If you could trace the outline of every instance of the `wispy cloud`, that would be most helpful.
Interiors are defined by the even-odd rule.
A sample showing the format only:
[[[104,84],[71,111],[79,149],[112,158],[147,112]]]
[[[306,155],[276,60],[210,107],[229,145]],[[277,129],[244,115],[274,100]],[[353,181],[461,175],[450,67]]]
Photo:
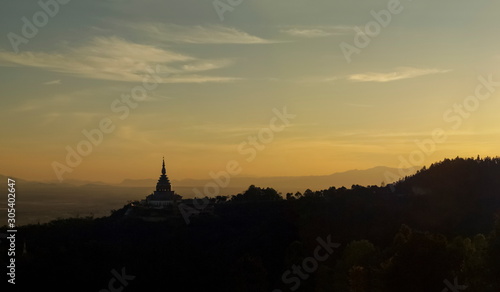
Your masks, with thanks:
[[[183,72],[196,72],[207,71],[226,67],[234,63],[230,60],[226,59],[223,60],[215,60],[201,61],[193,62],[188,64],[184,64],[179,68]]]
[[[164,83],[217,83],[232,82],[240,80],[242,80],[242,78],[232,77],[212,76],[192,75],[169,75],[169,77],[164,79]]]
[[[51,81],[45,82],[42,84],[47,85],[59,85],[61,84],[61,80],[53,80]]]
[[[131,30],[139,31],[143,34],[147,35],[152,39],[166,42],[200,44],[262,44],[273,43],[277,41],[267,40],[237,29],[220,25],[194,26],[184,26],[173,24],[153,23],[137,24],[128,23],[123,24],[129,26]]]
[[[348,80],[362,82],[387,82],[405,79],[414,78],[426,75],[444,73],[450,72],[452,70],[432,69],[423,69],[408,67],[400,67],[391,72],[385,73],[375,72],[371,72],[360,74],[354,74],[347,77]]]
[[[288,28],[280,30],[281,32],[291,36],[307,38],[315,38],[332,36],[337,35],[343,35],[351,32],[354,30],[350,27],[344,26],[336,26],[328,27],[320,26],[318,27],[298,27]]]
[[[89,44],[75,48],[68,48],[64,51],[59,53],[26,52],[18,54],[0,51],[0,66],[25,67],[33,67],[55,72],[65,73],[85,78],[120,81],[141,82],[147,72],[147,68],[162,64],[164,75],[172,74],[172,79],[162,77],[162,83],[173,83],[177,81],[182,83],[219,82],[234,80],[234,78],[227,77],[193,76],[193,72],[201,72],[226,67],[233,63],[229,60],[201,60],[197,58],[152,46],[134,43],[115,37],[95,37]],[[50,84],[58,84],[56,79]]]

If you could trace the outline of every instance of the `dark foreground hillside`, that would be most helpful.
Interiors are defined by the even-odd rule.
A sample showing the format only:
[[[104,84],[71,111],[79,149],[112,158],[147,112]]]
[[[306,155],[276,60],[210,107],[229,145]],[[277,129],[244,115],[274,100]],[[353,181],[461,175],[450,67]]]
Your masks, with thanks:
[[[30,225],[18,229],[17,240],[16,288],[20,291],[190,291],[476,291],[500,291],[500,166],[500,159],[457,159],[440,162],[393,185],[331,189],[279,196],[274,190],[252,186],[245,192],[229,198],[217,198],[213,213],[191,217],[188,225],[182,217],[171,216],[167,221],[149,222],[138,216],[124,216],[134,209],[130,204],[106,218],[85,218],[60,220],[41,225]],[[6,265],[6,253],[2,251],[1,263]],[[2,239],[1,250],[7,250],[7,243]]]

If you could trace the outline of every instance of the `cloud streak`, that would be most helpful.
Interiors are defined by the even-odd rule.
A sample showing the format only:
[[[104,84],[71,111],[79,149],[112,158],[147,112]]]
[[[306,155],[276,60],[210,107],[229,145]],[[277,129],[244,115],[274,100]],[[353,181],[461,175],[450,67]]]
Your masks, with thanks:
[[[146,35],[151,39],[167,42],[197,44],[265,44],[274,43],[278,41],[267,40],[247,33],[238,29],[220,25],[194,26],[184,26],[173,24],[154,23],[136,24],[126,23],[125,25],[131,29]]]
[[[423,69],[408,67],[399,67],[395,71],[386,73],[374,72],[370,72],[366,73],[349,75],[347,78],[349,80],[359,82],[388,82],[419,77],[422,76],[434,74],[438,74],[450,72],[452,70],[430,69]]]
[[[44,82],[43,85],[59,85],[61,84],[61,80],[54,80],[52,81]]]
[[[233,63],[229,60],[201,60],[194,57],[162,49],[152,46],[134,43],[115,37],[96,37],[86,45],[75,48],[68,48],[62,53],[27,52],[16,54],[10,52],[0,51],[0,66],[9,67],[28,67],[37,68],[53,72],[64,73],[84,78],[116,81],[141,82],[149,67],[153,67],[157,65],[162,65],[164,75],[173,75],[171,80],[164,76],[161,83],[192,83],[223,82],[235,80],[237,78],[225,77],[215,77],[192,74],[227,67]],[[56,80],[44,84],[48,85],[61,83]]]
[[[335,26],[329,27],[320,26],[316,27],[296,27],[284,29],[280,30],[281,32],[291,36],[305,38],[316,38],[332,36],[339,35],[344,35],[352,32],[353,28],[345,26]]]

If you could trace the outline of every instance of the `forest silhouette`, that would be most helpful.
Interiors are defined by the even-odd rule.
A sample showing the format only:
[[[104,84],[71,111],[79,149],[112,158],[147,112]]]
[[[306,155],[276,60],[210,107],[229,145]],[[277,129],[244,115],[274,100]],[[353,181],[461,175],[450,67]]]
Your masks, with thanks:
[[[18,228],[17,288],[38,290],[50,287],[51,291],[112,291],[108,286],[112,278],[123,272],[130,277],[114,287],[119,291],[291,291],[375,291],[453,291],[450,285],[457,291],[500,291],[500,158],[457,158],[436,163],[392,184],[379,186],[354,186],[283,194],[271,188],[251,186],[244,192],[230,196],[208,198],[213,205],[213,211],[191,216],[189,225],[180,217],[172,216],[167,220],[152,222],[144,220],[145,214],[129,216],[137,202],[129,202],[122,208],[103,218],[86,217],[55,220],[45,224],[26,225]],[[306,259],[315,253],[318,238],[329,238],[340,245],[306,275],[284,275],[295,266],[302,267]],[[300,278],[298,288],[293,281],[292,277]],[[1,254],[2,263],[6,262],[6,254]],[[8,243],[1,241],[2,249]]]

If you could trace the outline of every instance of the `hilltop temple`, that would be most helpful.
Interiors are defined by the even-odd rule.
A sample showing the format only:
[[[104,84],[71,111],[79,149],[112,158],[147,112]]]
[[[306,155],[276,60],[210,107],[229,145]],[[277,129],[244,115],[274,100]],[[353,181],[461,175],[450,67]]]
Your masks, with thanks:
[[[166,171],[164,159],[163,160],[161,174],[156,185],[156,189],[153,193],[146,197],[146,204],[150,206],[161,207],[172,205],[177,201],[181,200],[182,196],[176,194],[171,188],[171,184],[166,174]]]

